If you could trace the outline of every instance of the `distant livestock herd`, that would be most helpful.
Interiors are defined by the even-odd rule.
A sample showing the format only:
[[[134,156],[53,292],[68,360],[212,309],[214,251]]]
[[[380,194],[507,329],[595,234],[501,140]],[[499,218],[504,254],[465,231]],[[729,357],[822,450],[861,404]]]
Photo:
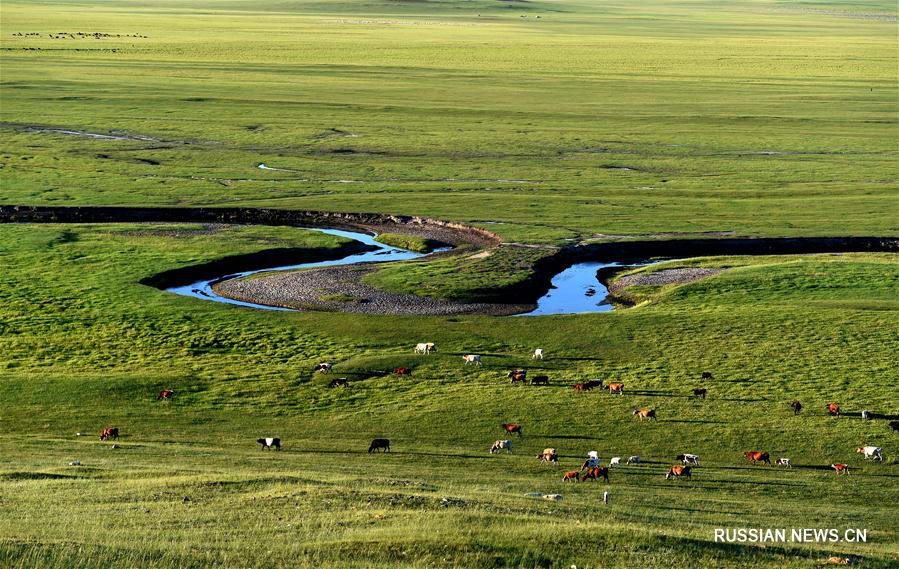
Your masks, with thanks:
[[[609,482],[609,468],[620,465],[624,462],[629,465],[640,464],[641,458],[635,455],[625,458],[617,456],[610,459],[608,466],[601,465],[597,451],[590,451],[580,469],[564,472],[562,479],[567,482],[575,482],[602,479]],[[664,478],[691,478],[693,468],[700,466],[700,458],[697,454],[683,453],[674,457],[681,463],[669,467]],[[605,386],[602,379],[576,382],[573,386],[576,392],[585,392],[597,388],[608,390],[610,394],[624,395],[624,384],[616,381]],[[863,455],[864,459],[884,461],[883,448],[869,445],[856,448],[856,452]],[[751,464],[771,464],[770,453],[763,451],[745,451],[744,458]],[[275,436],[256,439],[263,450],[281,450],[281,439]],[[507,377],[512,384],[528,384],[527,369],[516,369],[508,372]],[[390,440],[383,438],[372,439],[368,449],[369,454],[376,451],[390,452]],[[489,449],[489,453],[512,452],[512,441],[508,439],[495,440]],[[558,464],[558,454],[556,448],[546,448],[536,457],[542,462]],[[634,409],[632,415],[642,420],[657,421],[657,411],[651,408]],[[508,435],[523,436],[523,426],[518,423],[503,423],[500,428]],[[437,352],[435,343],[418,343],[414,349],[415,354],[427,355]],[[100,437],[102,441],[119,438],[119,428],[105,426]],[[840,405],[831,402],[825,405],[825,410],[830,416],[839,417],[842,411]],[[842,463],[835,463],[830,466],[837,475],[849,475],[849,465]],[[481,355],[467,354],[463,356],[463,364],[481,365]],[[315,365],[314,372],[332,373],[333,363],[324,362]],[[530,379],[531,385],[549,385],[549,376],[537,375]],[[159,392],[157,399],[170,401],[175,398],[175,391],[168,389]],[[348,378],[336,378],[329,383],[329,387],[349,387]],[[775,465],[792,469],[791,458],[781,457],[776,460]],[[793,400],[790,406],[794,414],[799,416],[804,406],[797,400]],[[394,375],[412,375],[411,367],[398,367],[393,370]],[[692,395],[697,398],[705,399],[708,392],[706,388],[692,389]],[[532,355],[533,360],[544,360],[546,354],[542,348],[537,348]],[[713,380],[712,372],[705,371],[700,375],[703,380]],[[892,430],[899,431],[899,421],[892,421],[887,424]],[[863,419],[870,419],[874,416],[866,409],[860,413]]]

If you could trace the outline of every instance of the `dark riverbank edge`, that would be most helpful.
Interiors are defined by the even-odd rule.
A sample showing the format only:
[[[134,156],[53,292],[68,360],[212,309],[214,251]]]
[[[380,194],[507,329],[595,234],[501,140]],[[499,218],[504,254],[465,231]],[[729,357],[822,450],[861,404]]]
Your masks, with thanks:
[[[349,213],[261,208],[163,208],[141,207],[68,207],[0,205],[0,223],[61,223],[174,222],[299,226],[376,232],[387,231],[402,232],[436,238],[455,245],[468,244],[480,247],[494,247],[502,244],[501,237],[487,230],[426,217],[362,213]],[[899,252],[899,237],[852,237],[692,238],[672,240],[620,240],[563,247],[536,262],[529,277],[514,285],[495,290],[495,303],[502,304],[531,305],[551,288],[551,279],[561,271],[577,263],[600,260],[629,262],[652,258],[685,258],[702,256],[803,254],[855,252]],[[368,250],[365,245],[357,243],[329,251],[302,249],[275,249],[225,258],[200,265],[167,271],[142,280],[142,284],[163,288],[242,271],[292,263],[335,259],[350,253]]]

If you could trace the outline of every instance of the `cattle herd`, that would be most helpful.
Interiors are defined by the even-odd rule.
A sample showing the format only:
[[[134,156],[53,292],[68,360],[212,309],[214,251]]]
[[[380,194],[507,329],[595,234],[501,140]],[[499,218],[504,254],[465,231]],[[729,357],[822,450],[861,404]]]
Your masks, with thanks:
[[[609,468],[622,465],[623,457],[611,457],[608,466],[601,466],[598,451],[590,451],[580,469],[563,472],[562,480],[566,482],[577,482],[602,479],[609,483]],[[676,455],[675,459],[681,463],[669,467],[664,478],[691,478],[693,468],[700,466],[700,458],[697,454],[684,453]],[[596,389],[606,389],[611,394],[624,395],[624,383],[617,382],[604,385],[603,379],[576,382],[573,387],[576,392],[584,392]],[[516,369],[508,372],[506,377],[513,383],[549,386],[549,376],[539,375],[528,378],[527,369]],[[747,451],[742,454],[748,463],[771,465],[770,453],[763,451]],[[863,446],[855,449],[866,459],[884,461],[883,448],[875,446]],[[281,439],[276,437],[264,437],[256,440],[263,450],[281,450]],[[390,452],[390,440],[383,438],[372,439],[368,449],[368,454],[377,451]],[[489,453],[512,452],[512,441],[508,439],[495,440],[489,449]],[[632,415],[641,420],[657,421],[657,411],[651,408],[634,409]],[[545,448],[537,457],[541,462],[558,464],[558,451],[554,448]],[[504,423],[500,427],[508,435],[523,437],[523,426],[518,423]],[[417,354],[428,355],[437,352],[435,343],[418,343],[413,351]],[[119,438],[119,429],[115,427],[104,427],[100,437],[102,441]],[[842,412],[840,405],[832,402],[825,405],[824,409],[830,416],[839,417]],[[849,475],[849,466],[844,463],[834,463],[829,466],[838,475]],[[333,363],[324,362],[316,365],[313,371],[327,374],[333,372]],[[463,355],[463,364],[481,365],[481,356],[476,354]],[[175,397],[174,390],[166,389],[158,393],[157,400],[172,401]],[[348,378],[336,378],[329,383],[329,387],[349,387]],[[705,387],[691,390],[693,396],[704,400],[709,392]],[[397,367],[392,371],[397,376],[412,375],[411,367]],[[774,464],[786,468],[792,468],[791,458],[779,457]],[[794,415],[799,415],[804,407],[797,399],[790,404]],[[533,360],[543,360],[546,354],[542,348],[537,348],[532,355]],[[629,465],[640,464],[641,458],[635,455],[627,458],[625,462]],[[887,424],[893,431],[899,431],[899,421],[892,421]],[[861,413],[862,419],[872,419],[874,414],[864,409]],[[713,380],[712,372],[701,373],[701,380]]]

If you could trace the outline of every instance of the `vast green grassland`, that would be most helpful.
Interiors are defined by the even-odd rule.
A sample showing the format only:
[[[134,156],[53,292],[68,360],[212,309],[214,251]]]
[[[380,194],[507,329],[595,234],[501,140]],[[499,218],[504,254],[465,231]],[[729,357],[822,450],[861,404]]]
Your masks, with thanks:
[[[814,568],[839,555],[865,568],[899,567],[899,438],[886,424],[899,418],[899,264],[894,253],[686,259],[648,268],[705,267],[726,269],[692,284],[636,287],[620,294],[640,305],[606,314],[545,317],[406,317],[253,310],[174,295],[138,283],[163,271],[270,248],[334,249],[343,239],[291,228],[182,224],[0,224],[0,568],[294,567]],[[620,236],[721,232],[739,235],[898,235],[896,3],[881,1],[473,1],[6,0],[0,8],[0,204],[61,205],[254,206],[418,214],[483,225],[515,243],[557,245]],[[468,256],[384,269],[366,278],[381,287],[468,299],[477,288],[512,284],[547,248],[501,247],[475,262]],[[714,528],[866,528],[868,543],[715,543]],[[642,464],[612,469],[610,483],[564,484],[560,473],[578,467],[590,449],[603,457],[640,455]],[[571,383],[592,377],[625,382],[625,396],[573,392]],[[665,481],[664,472],[683,451],[703,457],[692,480]],[[504,373],[522,365],[552,378],[549,387],[510,386]],[[489,455],[487,449],[510,420],[525,425],[510,454]],[[746,449],[793,460],[792,470],[745,464]],[[867,462],[853,450],[864,443],[885,447],[884,463]],[[545,447],[559,448],[560,466],[542,465],[533,457]],[[373,437],[391,438],[391,454],[366,453]],[[655,407],[660,420],[641,423],[630,415],[637,407]],[[284,451],[262,452],[255,439],[280,436]],[[436,355],[413,356],[412,347],[423,340],[437,343]],[[119,442],[97,440],[105,425],[121,428]],[[483,354],[481,368],[461,365],[465,353]],[[834,462],[849,463],[851,475],[837,477],[828,468]],[[322,361],[335,362],[332,376],[311,372]],[[842,404],[844,417],[825,416],[830,400]],[[349,377],[349,389],[328,389],[332,377]],[[164,387],[179,393],[172,403],[154,400]],[[533,492],[563,494],[558,502],[528,496]],[[710,391],[705,401],[688,396],[700,384]],[[398,365],[414,369],[410,378],[389,374]],[[797,418],[788,406],[795,397],[806,405]],[[529,360],[535,347],[546,349],[545,362]]]
[[[492,228],[517,241],[557,241],[607,233],[726,231],[765,235],[897,234],[899,174],[895,139],[897,124],[896,5],[886,1],[815,3],[784,1],[613,2],[375,1],[371,3],[290,1],[8,2],[2,5],[2,126],[3,202],[53,204],[259,205],[434,215],[460,221],[506,221]],[[156,140],[102,140],[27,130],[28,126],[151,137]],[[137,37],[50,39],[61,32],[103,33]],[[291,171],[259,170],[258,163]]]

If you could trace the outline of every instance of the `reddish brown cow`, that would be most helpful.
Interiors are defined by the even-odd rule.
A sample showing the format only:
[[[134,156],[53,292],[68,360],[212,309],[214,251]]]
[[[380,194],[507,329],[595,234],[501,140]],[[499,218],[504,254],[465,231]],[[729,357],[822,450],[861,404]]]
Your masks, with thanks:
[[[526,383],[527,370],[513,370],[508,373],[507,376],[512,384],[517,383]]]
[[[645,419],[657,420],[656,411],[653,409],[643,408],[645,409],[634,410],[632,415],[639,417],[641,421]]]
[[[515,423],[510,423],[506,424],[502,424],[501,427],[509,434],[517,433],[520,438],[523,435],[522,430],[522,425]]]
[[[398,367],[393,370],[393,374],[402,376],[403,375],[411,375],[411,369],[407,367]]]
[[[766,464],[770,466],[770,458],[768,452],[756,451],[748,451],[744,453],[744,455],[748,462],[753,463],[761,462]]]
[[[572,481],[579,482],[580,480],[580,473],[577,471],[568,471],[563,474],[563,481],[568,482]]]
[[[667,479],[683,477],[687,478],[691,478],[691,474],[692,468],[689,466],[675,465],[670,468],[665,477]]]
[[[609,471],[608,467],[595,467],[591,468],[588,468],[582,477],[582,481],[593,480],[597,480],[602,477],[607,484],[609,481]]]
[[[575,383],[573,387],[576,392],[581,392],[590,390],[591,388],[586,385],[587,384],[581,383]]]
[[[111,438],[117,440],[119,437],[119,429],[116,427],[104,427],[100,436],[100,440],[103,441],[107,440]]]
[[[826,407],[827,412],[832,416],[840,416],[841,412],[841,409],[839,405],[835,403],[829,403]]]
[[[174,390],[165,389],[160,392],[157,397],[157,400],[170,400],[174,398],[175,394]]]
[[[835,471],[837,475],[843,474],[848,475],[849,473],[849,466],[845,464],[840,463],[838,464],[832,464],[831,466]]]
[[[614,393],[618,393],[623,396],[624,383],[609,383],[608,388],[610,394]]]

